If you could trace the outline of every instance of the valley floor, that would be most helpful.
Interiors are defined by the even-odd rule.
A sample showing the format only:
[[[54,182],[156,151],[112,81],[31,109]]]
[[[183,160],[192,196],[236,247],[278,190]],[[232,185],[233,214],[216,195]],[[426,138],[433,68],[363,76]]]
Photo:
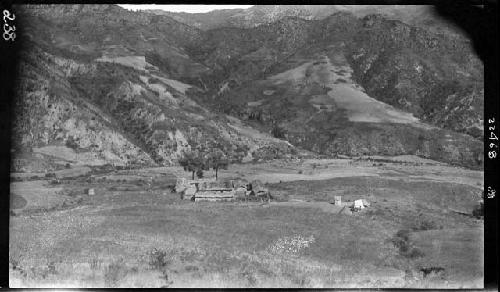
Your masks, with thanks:
[[[53,183],[48,180],[17,181],[11,184],[10,271],[10,287],[290,287],[481,288],[483,279],[483,221],[463,214],[470,214],[482,195],[483,172],[458,168],[414,157],[365,157],[358,159],[342,159],[287,161],[278,160],[264,163],[234,165],[218,174],[222,178],[242,178],[250,181],[259,180],[270,190],[275,200],[271,202],[195,202],[181,200],[179,195],[168,190],[162,179],[164,173],[174,173],[179,176],[190,176],[177,167],[141,169],[94,175],[96,179],[80,178]],[[363,198],[370,202],[370,207],[352,214],[342,213],[331,204],[336,196],[342,196],[343,202]],[[86,188],[94,188],[96,195],[85,195]],[[134,178],[153,177],[150,183]]]

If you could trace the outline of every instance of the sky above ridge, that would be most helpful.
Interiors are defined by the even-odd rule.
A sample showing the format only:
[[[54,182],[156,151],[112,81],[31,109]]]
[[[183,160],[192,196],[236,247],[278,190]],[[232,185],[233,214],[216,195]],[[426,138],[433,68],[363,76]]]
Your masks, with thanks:
[[[143,5],[139,5],[123,4],[118,6],[120,6],[126,9],[131,10],[150,10],[159,9],[172,12],[176,12],[199,13],[203,13],[215,10],[226,9],[245,9],[250,7],[253,5],[201,5],[203,4],[195,5],[157,5],[153,4]]]

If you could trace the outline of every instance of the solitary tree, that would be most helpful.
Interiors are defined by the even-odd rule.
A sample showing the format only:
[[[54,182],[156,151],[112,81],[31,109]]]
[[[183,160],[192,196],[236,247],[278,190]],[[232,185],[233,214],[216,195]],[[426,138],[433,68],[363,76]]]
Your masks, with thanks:
[[[218,170],[221,169],[227,169],[228,165],[229,165],[229,161],[226,155],[219,149],[215,149],[209,153],[206,160],[207,168],[212,169],[215,171],[216,177],[216,181],[218,178]]]
[[[192,178],[194,181],[194,177],[195,173],[206,168],[205,160],[202,154],[198,151],[184,151],[178,161],[180,165],[184,168],[185,171],[188,171],[192,173]]]

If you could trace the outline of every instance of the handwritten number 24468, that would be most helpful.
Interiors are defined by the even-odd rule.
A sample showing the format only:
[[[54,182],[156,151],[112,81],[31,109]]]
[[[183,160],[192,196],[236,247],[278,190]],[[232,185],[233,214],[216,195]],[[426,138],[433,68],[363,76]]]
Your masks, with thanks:
[[[9,40],[14,41],[16,37],[16,34],[13,32],[16,30],[15,26],[9,26],[9,23],[8,25],[7,20],[9,20],[11,21],[15,19],[15,15],[13,13],[12,16],[8,10],[3,10],[3,16],[4,24],[3,29],[4,31],[3,36],[4,40],[8,41]]]

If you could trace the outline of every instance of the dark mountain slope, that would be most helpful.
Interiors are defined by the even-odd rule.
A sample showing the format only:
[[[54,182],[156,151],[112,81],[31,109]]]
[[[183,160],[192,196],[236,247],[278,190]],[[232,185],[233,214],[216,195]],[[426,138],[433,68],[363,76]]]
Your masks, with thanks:
[[[34,50],[26,50],[23,60],[27,69],[21,73],[26,84],[20,90],[19,112],[37,105],[16,123],[16,149],[57,156],[60,149],[52,146],[72,146],[75,153],[70,153],[63,158],[81,163],[170,164],[175,162],[181,150],[193,147],[218,147],[235,160],[244,160],[290,157],[297,154],[298,147],[329,156],[373,154],[414,154],[469,167],[481,167],[482,143],[478,138],[482,136],[482,64],[473,53],[469,41],[460,35],[434,32],[376,15],[359,18],[350,13],[339,12],[320,20],[307,20],[302,17],[279,17],[278,21],[248,29],[232,27],[203,31],[178,22],[170,17],[124,10],[117,6],[58,5],[54,6],[28,6],[20,13],[25,29],[24,37]],[[50,109],[60,103],[69,104],[76,117],[72,118],[58,105],[55,113]],[[98,127],[90,125],[94,121],[100,123]],[[109,142],[90,143],[98,139]]]
[[[350,49],[349,60],[354,70],[355,79],[366,89],[369,95],[381,101],[413,113],[419,118],[434,125],[444,128],[472,135],[477,138],[482,138],[483,89],[484,87],[483,64],[474,53],[471,42],[461,37],[429,33],[422,29],[406,25],[397,21],[388,21],[378,16],[370,16],[363,19],[363,27],[354,38]]]
[[[376,153],[381,154],[418,154],[459,164],[480,166],[481,145],[482,129],[483,94],[483,65],[474,53],[469,41],[462,36],[435,33],[375,15],[359,19],[348,13],[337,13],[321,21],[306,21],[299,18],[285,18],[275,23],[250,29],[225,28],[208,31],[209,36],[193,55],[210,67],[215,67],[223,73],[210,81],[212,100],[200,95],[199,102],[205,102],[220,111],[255,121],[254,126],[270,132],[275,132],[292,143],[310,150],[331,155],[337,153],[353,155]],[[325,100],[324,96],[331,96],[332,84],[350,83],[362,96],[359,102],[370,103],[368,96],[413,115],[429,126],[397,121],[384,124],[352,122],[344,110],[352,105],[340,105],[338,100]],[[287,75],[277,84],[271,80],[275,74]],[[352,79],[338,77],[352,69]],[[373,139],[381,135],[389,136],[388,140]],[[431,141],[432,146],[423,146],[422,140]],[[347,97],[351,93],[337,93]],[[323,100],[323,105],[312,100]],[[452,131],[440,131],[441,127]]]
[[[37,170],[64,167],[66,163],[98,165],[108,163],[123,165],[166,165],[175,163],[183,149],[203,147],[222,149],[232,160],[268,158],[272,156],[286,157],[296,150],[287,143],[264,134],[255,135],[239,120],[212,114],[187,96],[187,92],[197,92],[201,89],[175,79],[190,78],[209,68],[193,61],[184,53],[181,40],[186,32],[180,30],[181,36],[168,26],[179,24],[174,21],[160,19],[158,30],[149,31],[148,37],[155,37],[161,45],[144,39],[144,34],[148,29],[149,22],[142,19],[142,14],[131,14],[112,7],[107,13],[112,17],[105,21],[101,21],[101,16],[90,13],[94,7],[67,6],[63,8],[57,6],[30,7],[22,12],[22,21],[27,24],[22,38],[26,43],[21,60],[21,80],[15,112],[13,148],[17,153],[33,152],[50,163]],[[125,30],[130,24],[130,33],[122,32],[125,39],[121,39],[116,25],[121,22]],[[100,32],[87,38],[85,24],[90,24],[92,30]],[[35,166],[13,163],[15,171]],[[115,13],[125,13],[136,18],[122,19]],[[58,13],[67,13],[63,17],[57,18]],[[114,18],[122,21],[112,22]]]
[[[192,61],[183,49],[184,46],[201,38],[201,32],[197,29],[178,22],[170,18],[128,11],[115,5],[61,5],[45,6],[31,5],[21,8],[21,19],[25,18],[24,26],[28,32],[27,34],[36,39],[37,44],[47,51],[86,61],[92,60],[102,56],[133,55],[147,56],[149,61],[154,65],[161,62],[164,72],[179,78],[196,76],[200,72],[208,69]],[[30,32],[35,32],[38,34],[30,34]]]

